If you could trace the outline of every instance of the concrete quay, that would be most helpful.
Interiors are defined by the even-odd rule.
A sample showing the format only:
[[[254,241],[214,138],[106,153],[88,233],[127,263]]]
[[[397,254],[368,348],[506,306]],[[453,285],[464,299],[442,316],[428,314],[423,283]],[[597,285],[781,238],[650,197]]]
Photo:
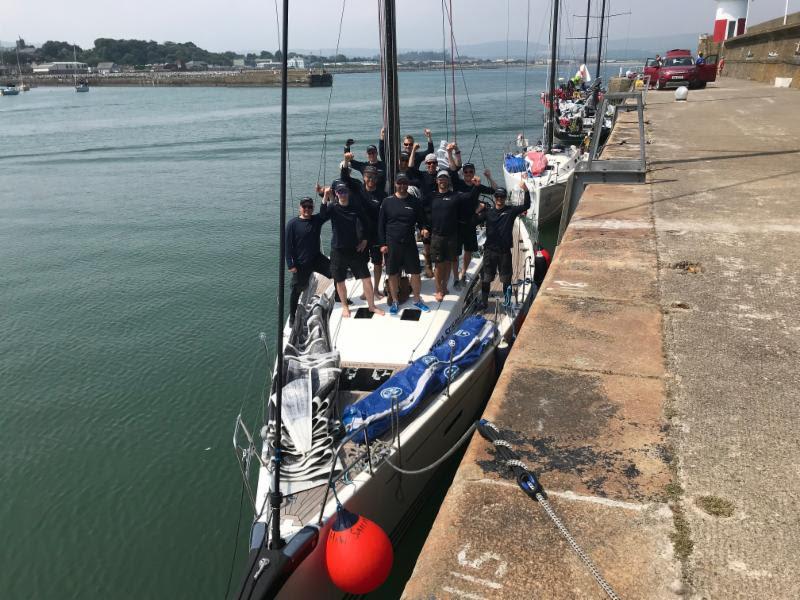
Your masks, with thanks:
[[[800,445],[797,432],[800,421],[800,318],[795,299],[800,269],[800,222],[797,217],[800,172],[800,93],[727,78],[715,87],[690,92],[688,103],[674,103],[672,92],[647,95],[648,183],[640,186],[591,186],[586,190],[484,414],[498,426],[524,460],[537,472],[557,512],[621,598],[800,598],[800,577],[795,573],[800,531]],[[545,514],[496,463],[488,442],[474,435],[402,598],[605,598],[603,592]],[[626,115],[612,135],[605,154],[620,159],[636,148],[637,136]]]

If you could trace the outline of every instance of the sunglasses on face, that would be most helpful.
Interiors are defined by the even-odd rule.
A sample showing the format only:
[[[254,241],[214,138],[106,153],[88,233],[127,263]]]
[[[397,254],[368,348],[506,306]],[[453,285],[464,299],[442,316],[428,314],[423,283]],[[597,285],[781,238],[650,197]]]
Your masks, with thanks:
[[[301,209],[306,210],[313,210],[313,205],[301,205]]]
[[[367,154],[376,154],[376,151],[374,150],[369,150],[368,149]]]
[[[463,170],[464,174],[473,174],[476,172],[473,170]]]
[[[403,142],[403,146],[412,146],[413,144],[414,143],[408,142]]]

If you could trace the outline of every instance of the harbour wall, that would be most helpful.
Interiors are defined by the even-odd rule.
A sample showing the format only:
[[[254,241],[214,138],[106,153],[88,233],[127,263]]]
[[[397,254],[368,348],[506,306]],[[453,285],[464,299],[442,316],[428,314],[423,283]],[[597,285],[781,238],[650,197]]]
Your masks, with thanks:
[[[800,264],[800,229],[796,222],[800,153],[800,93],[728,78],[703,90],[690,91],[688,102],[675,102],[673,93],[651,92],[647,98],[648,175],[646,185],[594,185],[587,187],[484,413],[541,480],[555,510],[621,598],[748,597],[796,598],[800,589],[794,570],[800,489],[795,471],[800,459],[796,430],[800,417],[795,391],[800,383],[800,322],[794,298]],[[477,434],[472,439],[402,597],[407,598],[605,598],[605,594],[542,509],[520,489],[507,470],[497,464],[491,446]],[[622,116],[610,138],[605,158],[630,158],[638,138],[631,114]],[[775,118],[786,125],[780,132],[771,126]]]
[[[746,34],[726,40],[721,47],[720,56],[724,58],[724,67],[720,75],[721,79],[730,78],[743,79],[775,84],[777,79],[791,78],[790,87],[800,89],[800,12],[788,16],[786,26],[781,18],[749,28]]]
[[[135,86],[150,87],[169,86],[176,87],[193,86],[216,87],[275,87],[281,84],[281,72],[265,71],[243,71],[241,72],[162,72],[118,73],[106,75],[79,75],[80,79],[87,81],[91,87],[112,86]],[[329,72],[324,74],[310,73],[305,70],[290,70],[288,74],[288,85],[295,87],[329,87],[332,83],[332,76]],[[75,79],[72,75],[34,75],[25,77],[27,82],[35,86],[73,86]]]

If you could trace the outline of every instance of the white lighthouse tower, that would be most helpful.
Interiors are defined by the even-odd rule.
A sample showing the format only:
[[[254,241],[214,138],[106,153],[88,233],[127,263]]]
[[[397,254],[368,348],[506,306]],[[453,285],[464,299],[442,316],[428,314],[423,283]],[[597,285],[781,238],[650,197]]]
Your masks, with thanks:
[[[728,39],[744,33],[745,31],[749,0],[716,0],[717,7],[713,38],[715,43],[720,43]]]

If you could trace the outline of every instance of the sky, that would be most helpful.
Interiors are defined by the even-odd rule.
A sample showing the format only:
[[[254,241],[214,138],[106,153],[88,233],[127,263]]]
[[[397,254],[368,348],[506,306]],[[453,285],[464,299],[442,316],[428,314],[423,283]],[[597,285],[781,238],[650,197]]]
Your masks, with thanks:
[[[9,41],[21,36],[30,42],[41,43],[48,40],[67,41],[86,48],[98,37],[127,38],[180,42],[191,41],[208,50],[245,52],[263,49],[273,51],[278,48],[276,5],[282,5],[282,0],[228,0],[224,2],[204,0],[139,0],[133,2],[109,2],[105,0],[3,0],[0,40]],[[459,45],[501,41],[510,40],[525,40],[525,17],[530,1],[530,40],[546,37],[542,25],[548,18],[550,0],[445,0],[452,3],[455,37]],[[609,35],[611,39],[643,38],[668,34],[712,32],[716,6],[714,0],[608,0],[611,13],[633,13],[613,18]],[[292,0],[290,4],[289,49],[336,48],[343,0]],[[401,0],[397,5],[398,44],[400,48],[426,50],[442,47],[442,3],[423,0]],[[344,0],[345,7],[340,48],[378,48],[377,0]],[[754,24],[783,15],[785,0],[752,0],[749,23]],[[569,15],[573,34],[582,29],[584,21],[573,15],[585,15],[587,0],[561,0],[562,12]],[[800,11],[800,0],[789,0],[789,12]],[[600,0],[592,0],[593,12],[599,13]]]

